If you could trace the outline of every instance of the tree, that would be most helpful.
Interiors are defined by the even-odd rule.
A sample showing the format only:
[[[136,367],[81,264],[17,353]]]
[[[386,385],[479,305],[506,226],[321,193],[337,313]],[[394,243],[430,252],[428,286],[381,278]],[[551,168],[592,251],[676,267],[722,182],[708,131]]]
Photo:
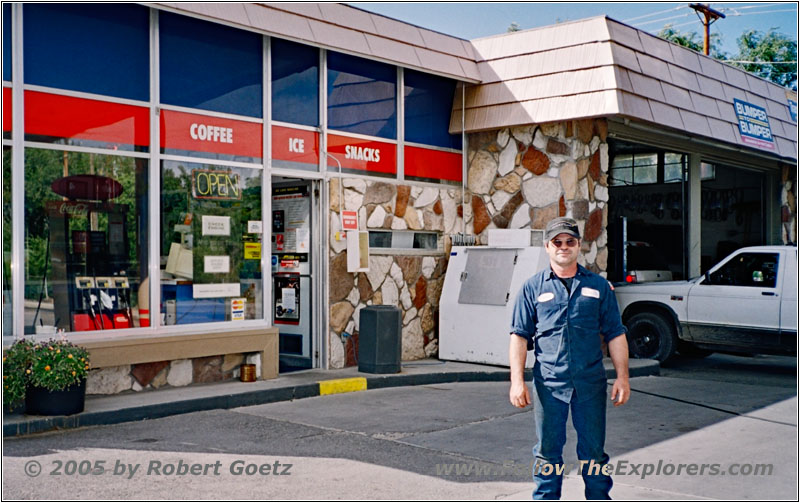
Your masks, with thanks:
[[[658,37],[688,48],[703,54],[703,43],[702,39],[698,33],[691,31],[684,33],[674,28],[671,24],[666,24],[661,31],[657,33]],[[715,48],[720,42],[718,35],[711,33],[711,56],[722,60],[727,59],[727,54]]]
[[[734,60],[742,62],[733,64],[749,72],[785,87],[797,90],[797,43],[783,34],[775,32],[775,28],[771,28],[766,34],[758,30],[749,30],[743,33],[737,40],[739,51]],[[763,64],[766,63],[778,63],[780,62],[788,62],[780,64]]]
[[[520,27],[519,23],[513,21],[507,29],[507,31],[508,33],[520,31],[521,28]]]

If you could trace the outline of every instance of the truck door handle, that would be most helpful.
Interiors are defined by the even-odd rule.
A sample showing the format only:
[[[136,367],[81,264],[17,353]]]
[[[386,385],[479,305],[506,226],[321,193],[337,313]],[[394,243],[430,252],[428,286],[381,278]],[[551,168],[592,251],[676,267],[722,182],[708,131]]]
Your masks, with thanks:
[[[764,296],[775,296],[777,295],[773,292],[763,291],[760,293]]]

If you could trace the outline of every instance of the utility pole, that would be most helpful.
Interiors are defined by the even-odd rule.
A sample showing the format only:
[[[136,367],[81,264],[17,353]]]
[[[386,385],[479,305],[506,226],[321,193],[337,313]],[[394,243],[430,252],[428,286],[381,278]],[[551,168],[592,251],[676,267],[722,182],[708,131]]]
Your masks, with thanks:
[[[709,7],[707,4],[703,4],[695,3],[688,6],[695,10],[697,14],[704,26],[704,54],[709,56],[710,50],[710,25],[719,18],[723,18],[727,17],[722,13]],[[703,17],[699,17],[702,12]]]

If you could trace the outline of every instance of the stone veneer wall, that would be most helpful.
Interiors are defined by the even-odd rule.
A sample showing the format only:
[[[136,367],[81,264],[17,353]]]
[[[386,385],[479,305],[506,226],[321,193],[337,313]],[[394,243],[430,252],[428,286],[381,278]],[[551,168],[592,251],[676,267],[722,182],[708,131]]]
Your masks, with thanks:
[[[796,193],[797,175],[796,166],[783,165],[782,167],[781,190],[781,234],[783,244],[797,244],[797,216]]]
[[[359,310],[368,305],[397,305],[403,314],[402,360],[413,360],[438,355],[438,305],[450,250],[449,235],[460,231],[478,236],[478,243],[487,244],[488,228],[522,228],[543,229],[549,220],[558,216],[571,216],[578,221],[584,239],[581,264],[593,271],[604,275],[607,267],[608,169],[607,122],[601,119],[527,126],[470,134],[468,150],[469,172],[464,206],[460,188],[436,188],[345,178],[342,182],[345,209],[359,211],[359,229],[402,229],[437,231],[444,234],[444,254],[397,256],[371,254],[368,272],[348,273],[346,269],[346,241],[335,237],[340,232],[339,211],[340,188],[338,179],[332,179],[330,185],[330,283],[329,364],[332,369],[357,364]]]
[[[583,239],[580,263],[594,272],[605,275],[608,257],[607,240],[608,203],[609,197],[607,174],[608,168],[607,122],[603,119],[589,119],[502,129],[498,131],[482,132],[469,135],[468,199],[471,216],[467,224],[467,232],[479,235],[481,243],[487,243],[487,229],[498,228],[518,229],[523,228],[544,229],[548,221],[559,216],[570,216],[578,222]]]
[[[444,279],[448,247],[442,252],[433,251],[428,255],[381,255],[372,250],[368,272],[347,273],[346,239],[335,239],[341,228],[338,214],[340,203],[339,179],[332,179],[330,185],[330,269],[329,366],[335,368],[356,365],[360,310],[367,305],[395,305],[402,310],[402,360],[412,360],[438,355],[438,303]],[[445,235],[461,231],[462,223],[459,210],[462,194],[460,188],[439,188],[428,186],[417,186],[351,178],[344,178],[342,182],[345,209],[359,211],[359,229],[412,230],[435,231]]]
[[[177,387],[197,383],[219,382],[239,377],[239,366],[243,363],[256,364],[256,375],[261,375],[261,364],[260,353],[244,354],[239,353],[198,358],[127,365],[90,370],[87,379],[87,394],[113,394],[129,391],[140,391],[150,389],[157,389],[167,386]]]

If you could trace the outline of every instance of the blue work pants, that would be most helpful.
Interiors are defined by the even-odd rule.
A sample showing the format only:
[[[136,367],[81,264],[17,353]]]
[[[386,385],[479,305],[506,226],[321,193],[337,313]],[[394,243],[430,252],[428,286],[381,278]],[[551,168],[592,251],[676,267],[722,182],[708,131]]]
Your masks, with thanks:
[[[606,420],[606,403],[607,397],[605,391],[597,393],[590,398],[580,397],[573,393],[571,402],[567,403],[554,397],[543,384],[534,382],[535,392],[533,402],[537,442],[533,449],[534,461],[533,477],[534,485],[533,499],[560,499],[563,473],[558,473],[559,467],[563,467],[562,451],[566,440],[566,420],[571,409],[572,421],[577,434],[577,459],[587,461],[583,466],[582,474],[585,485],[585,496],[587,500],[601,500],[610,499],[609,492],[612,486],[611,477],[603,474],[596,466],[590,471],[590,459],[597,465],[604,465],[609,461],[609,457],[604,451]],[[549,464],[551,468],[544,468]],[[579,465],[572,468],[577,469]]]

